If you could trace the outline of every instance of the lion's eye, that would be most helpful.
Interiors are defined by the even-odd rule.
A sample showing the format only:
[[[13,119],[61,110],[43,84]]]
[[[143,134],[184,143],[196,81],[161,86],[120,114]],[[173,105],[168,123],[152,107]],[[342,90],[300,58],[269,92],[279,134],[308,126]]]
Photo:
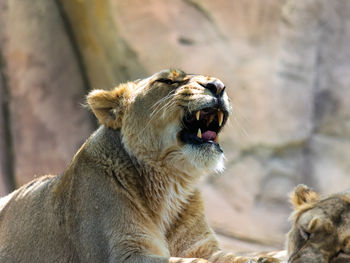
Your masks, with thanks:
[[[302,229],[300,229],[300,233],[301,237],[305,240],[309,240],[311,235],[312,234]]]
[[[160,78],[162,79],[158,79],[157,82],[166,83],[164,84],[171,85],[175,83],[173,80],[165,78]]]

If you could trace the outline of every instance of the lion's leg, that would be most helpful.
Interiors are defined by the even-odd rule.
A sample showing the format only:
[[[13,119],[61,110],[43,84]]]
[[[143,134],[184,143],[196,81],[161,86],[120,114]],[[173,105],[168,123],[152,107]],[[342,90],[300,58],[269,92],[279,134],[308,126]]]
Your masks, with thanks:
[[[238,256],[232,253],[228,253],[222,251],[218,252],[217,252],[210,257],[209,260],[210,262],[215,263],[251,263],[255,262],[260,263],[277,263],[281,262],[278,259],[270,257],[263,256],[261,257],[257,257],[251,258],[253,257]]]
[[[198,258],[187,258],[169,257],[171,258],[158,256],[150,255],[133,255],[123,262],[130,263],[210,263],[207,260]]]
[[[198,192],[196,192],[184,210],[184,214],[180,217],[179,221],[174,228],[168,238],[170,251],[171,255],[187,258],[203,258],[212,263],[255,263],[253,262],[262,263],[276,263],[280,261],[270,257],[245,257],[236,255],[232,253],[227,253],[220,250],[219,245],[214,233],[208,225],[204,216],[202,200]],[[192,263],[197,261],[188,261]],[[188,262],[186,261],[177,261],[180,262]]]
[[[169,259],[169,263],[209,263],[209,261],[205,260],[206,259],[194,258],[182,258],[172,257]]]
[[[209,261],[204,259],[198,258],[188,258],[170,257],[170,258],[158,256],[148,255],[133,255],[123,262],[130,263],[277,263],[281,262],[277,259],[269,257],[265,257],[253,258],[241,256],[237,256],[231,253],[218,252],[213,255],[209,260]]]

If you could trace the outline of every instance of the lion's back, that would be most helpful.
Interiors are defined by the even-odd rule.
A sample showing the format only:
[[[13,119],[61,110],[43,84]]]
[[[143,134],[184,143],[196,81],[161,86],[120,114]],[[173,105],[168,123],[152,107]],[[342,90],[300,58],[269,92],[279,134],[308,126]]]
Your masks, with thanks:
[[[58,222],[52,208],[52,201],[49,193],[54,180],[54,176],[45,176],[37,179],[27,184],[10,194],[0,199],[0,262],[37,262],[38,259],[45,259],[45,262],[60,262],[59,257],[66,258],[63,254],[67,254],[68,248],[66,239],[59,230]]]

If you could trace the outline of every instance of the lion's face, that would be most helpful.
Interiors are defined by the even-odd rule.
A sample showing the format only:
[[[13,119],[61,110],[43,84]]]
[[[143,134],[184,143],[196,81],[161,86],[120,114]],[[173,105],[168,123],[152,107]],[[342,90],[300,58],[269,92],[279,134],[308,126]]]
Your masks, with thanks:
[[[290,258],[288,262],[293,263],[341,263],[350,262],[350,201],[349,194],[338,194],[320,200],[319,195],[303,185],[299,185],[293,193],[293,203],[295,207],[293,227],[288,234],[288,253]]]
[[[226,122],[229,114],[229,103],[224,84],[219,79],[199,75],[187,74],[179,70],[165,70],[145,79],[121,85],[113,90],[115,98],[107,98],[113,100],[118,100],[118,105],[108,109],[108,114],[118,122],[118,124],[99,118],[101,123],[113,128],[120,128],[123,138],[123,142],[128,152],[141,160],[153,161],[162,160],[184,168],[213,169],[219,169],[222,164],[223,155],[219,142],[219,134]],[[102,91],[94,91],[88,96],[89,102],[97,117],[98,115],[91,102],[91,98]],[[121,103],[123,107],[122,111],[119,106]]]

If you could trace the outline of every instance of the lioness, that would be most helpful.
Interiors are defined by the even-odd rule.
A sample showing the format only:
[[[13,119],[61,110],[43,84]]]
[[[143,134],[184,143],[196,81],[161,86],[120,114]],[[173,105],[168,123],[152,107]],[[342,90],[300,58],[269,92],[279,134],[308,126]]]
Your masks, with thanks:
[[[217,78],[188,74],[178,70],[166,70],[145,79],[123,84],[110,91],[94,89],[87,97],[87,103],[102,125],[84,144],[76,154],[64,173],[58,176],[41,177],[24,186],[1,200],[0,210],[0,262],[147,262],[162,263],[171,262],[248,262],[248,258],[222,252],[212,230],[206,222],[201,197],[196,185],[199,177],[210,171],[219,171],[223,169],[223,152],[218,142],[218,135],[228,119],[230,108],[224,84]],[[276,262],[271,258],[260,258],[259,262]]]
[[[344,192],[321,198],[319,194],[304,185],[299,185],[294,191],[292,195],[292,200],[295,210],[292,216],[293,221],[293,225],[288,235],[288,240],[287,244],[290,263],[341,263],[350,262],[350,192]]]

